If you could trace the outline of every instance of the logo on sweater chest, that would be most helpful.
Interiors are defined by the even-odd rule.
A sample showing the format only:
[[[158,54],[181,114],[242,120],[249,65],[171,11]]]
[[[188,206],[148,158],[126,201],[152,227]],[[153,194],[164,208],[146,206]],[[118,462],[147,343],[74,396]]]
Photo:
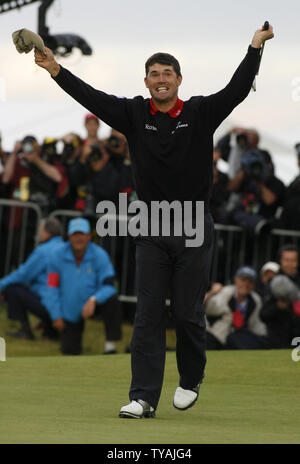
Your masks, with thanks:
[[[174,134],[178,129],[186,128],[190,125],[187,123],[183,123],[180,121],[179,121],[176,126],[174,130],[170,133]]]
[[[178,129],[182,129],[190,127],[188,123],[183,123],[180,121],[179,121],[176,126],[175,129],[171,130],[171,134],[174,134]],[[152,131],[157,132],[158,130],[158,128],[156,126],[152,125],[146,123],[145,125],[145,129],[148,131]]]
[[[152,125],[150,125],[146,123],[145,125],[145,129],[148,130],[152,131],[156,131],[158,130],[157,127],[156,127]]]

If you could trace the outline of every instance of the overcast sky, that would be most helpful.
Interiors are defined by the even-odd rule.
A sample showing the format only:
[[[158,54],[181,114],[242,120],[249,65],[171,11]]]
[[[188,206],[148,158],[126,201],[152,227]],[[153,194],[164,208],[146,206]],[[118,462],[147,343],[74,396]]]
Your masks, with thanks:
[[[56,0],[48,13],[47,22],[51,33],[75,33],[86,39],[93,49],[92,57],[82,57],[78,51],[71,57],[59,60],[61,64],[92,85],[109,93],[121,96],[148,95],[143,82],[145,61],[153,52],[164,51],[174,54],[181,63],[183,78],[180,94],[181,98],[187,99],[192,95],[206,95],[217,91],[226,85],[245,54],[255,31],[267,20],[274,26],[275,38],[266,43],[260,73],[257,79],[257,92],[251,92],[246,100],[232,114],[229,120],[220,129],[219,133],[231,124],[237,124],[254,127],[285,143],[291,147],[300,139],[300,37],[299,30],[300,0],[289,0],[282,2],[271,0],[253,0],[249,2],[233,0],[211,0],[207,1],[191,0],[153,0],[147,3],[136,0],[105,2],[97,0]],[[49,76],[47,72],[34,64],[33,53],[18,55],[11,38],[12,32],[23,27],[37,31],[37,19],[38,3],[0,15],[1,53],[0,90],[0,128],[5,148],[10,149],[13,141],[31,133],[41,139],[47,136],[59,136],[72,130],[84,135],[82,123],[86,110],[64,93]],[[104,126],[103,135],[108,131]]]

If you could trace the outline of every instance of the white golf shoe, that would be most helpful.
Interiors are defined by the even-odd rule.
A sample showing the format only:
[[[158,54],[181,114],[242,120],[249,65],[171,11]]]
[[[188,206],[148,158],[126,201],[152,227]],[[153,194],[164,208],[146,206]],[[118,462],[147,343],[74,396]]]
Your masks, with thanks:
[[[155,412],[154,408],[149,405],[146,401],[139,399],[138,400],[134,400],[130,403],[127,405],[122,407],[119,414],[119,417],[124,418],[154,418],[155,416]]]
[[[184,389],[180,386],[176,389],[173,401],[173,406],[177,409],[181,410],[185,410],[193,406],[196,402],[198,398],[200,384],[193,389],[192,390]]]

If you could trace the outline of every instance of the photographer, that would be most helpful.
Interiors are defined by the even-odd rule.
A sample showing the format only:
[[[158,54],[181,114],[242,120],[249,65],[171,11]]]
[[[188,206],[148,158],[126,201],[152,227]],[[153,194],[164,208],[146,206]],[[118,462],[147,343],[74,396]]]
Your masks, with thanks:
[[[92,113],[87,113],[84,119],[84,124],[86,131],[87,135],[83,142],[85,146],[86,145],[91,145],[100,142],[100,139],[98,135],[98,132],[100,128],[100,121],[98,117]]]
[[[245,152],[241,158],[241,169],[237,174],[229,183],[229,190],[232,190],[227,207],[227,217],[236,224],[251,232],[259,233],[264,228],[266,232],[271,227],[275,220],[278,207],[283,204],[285,192],[285,187],[282,181],[275,177],[274,172],[273,165],[270,154],[264,150],[252,149]]]
[[[77,189],[76,184],[73,180],[71,173],[72,173],[72,167],[74,166],[79,155],[82,144],[80,136],[74,133],[69,133],[62,137],[57,139],[45,139],[43,148],[45,149],[53,165],[57,167],[62,176],[62,180],[59,185],[56,194],[56,208],[61,209],[73,209],[74,207],[77,196]]]
[[[121,133],[114,129],[111,129],[111,134],[109,138],[103,141],[105,148],[110,156],[110,160],[114,167],[120,174],[120,182],[119,191],[123,193],[127,193],[129,202],[136,199],[136,194],[134,189],[134,185],[132,171],[129,149],[126,137]]]
[[[258,148],[259,138],[258,132],[254,129],[248,129],[240,127],[233,127],[229,132],[218,141],[217,147],[219,150],[223,159],[228,162],[229,167],[228,172],[229,179],[233,179],[240,170],[241,166],[241,159],[244,153],[249,150],[253,150]]]
[[[74,208],[84,211],[88,215],[94,215],[96,210],[96,205],[99,201],[106,200],[117,202],[119,189],[119,174],[110,161],[110,156],[100,142],[93,144],[85,144],[82,149],[79,157],[76,163],[71,169],[71,176],[74,183],[78,188],[79,197]]]
[[[216,223],[222,223],[224,219],[224,209],[230,193],[228,189],[228,175],[222,172],[218,168],[218,162],[221,156],[220,148],[215,147],[213,153],[213,184],[212,195],[210,201],[210,210],[213,218]]]
[[[71,183],[77,190],[75,205],[75,209],[83,211],[87,215],[94,215],[96,210],[96,204],[102,200],[110,200],[116,202],[118,193],[119,174],[110,161],[111,157],[98,135],[100,124],[99,118],[92,113],[88,113],[85,117],[84,122],[87,133],[87,137],[82,142],[78,155],[74,164],[69,171],[69,178]]]
[[[298,249],[294,244],[283,245],[279,252],[280,269],[278,274],[270,281],[270,290],[271,294],[269,299],[265,303],[261,311],[260,318],[267,324],[268,335],[272,348],[286,348],[290,347],[291,341],[294,337],[299,336],[300,330],[300,277],[298,271]]]
[[[296,177],[287,188],[286,199],[280,219],[279,227],[284,229],[295,230],[300,230],[300,173]],[[295,145],[297,157],[297,164],[300,169],[300,143]]]
[[[35,137],[30,135],[23,138],[21,143],[17,141],[13,152],[9,157],[5,165],[2,180],[4,184],[10,184],[11,188],[11,198],[26,201],[30,200],[37,203],[42,209],[44,213],[48,212],[49,207],[55,196],[57,187],[62,180],[62,176],[57,167],[44,160],[41,153],[41,149]],[[16,226],[20,226],[20,217],[18,217]]]

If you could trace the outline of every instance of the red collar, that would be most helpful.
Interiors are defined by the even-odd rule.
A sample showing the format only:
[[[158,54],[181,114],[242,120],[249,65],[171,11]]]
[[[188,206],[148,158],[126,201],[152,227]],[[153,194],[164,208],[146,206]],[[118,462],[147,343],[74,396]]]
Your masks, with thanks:
[[[184,102],[178,98],[175,104],[167,113],[173,118],[174,118],[178,117],[181,113],[183,108]],[[159,111],[155,106],[151,97],[150,102],[150,113],[153,115]]]

